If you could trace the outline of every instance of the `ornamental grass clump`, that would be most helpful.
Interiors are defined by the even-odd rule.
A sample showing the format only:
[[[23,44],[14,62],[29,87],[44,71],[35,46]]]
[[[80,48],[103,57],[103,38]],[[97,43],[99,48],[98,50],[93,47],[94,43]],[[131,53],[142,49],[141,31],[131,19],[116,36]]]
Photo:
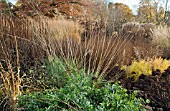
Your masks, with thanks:
[[[0,110],[14,110],[15,108],[15,104],[17,100],[17,96],[21,94],[22,84],[23,86],[23,80],[25,83],[26,79],[22,80],[23,78],[21,77],[32,78],[30,77],[34,75],[28,74],[28,70],[32,67],[43,58],[46,57],[47,52],[45,48],[40,44],[45,42],[41,39],[38,38],[46,37],[50,35],[50,32],[47,31],[47,27],[45,24],[45,20],[41,18],[40,16],[41,20],[37,18],[36,21],[29,17],[23,18],[24,19],[19,19],[12,15],[8,15],[2,14],[0,16],[0,81],[1,85],[0,87],[3,91],[4,96],[3,100],[0,104],[1,109]],[[44,20],[44,22],[41,21]]]
[[[49,53],[49,55],[56,56],[58,56],[65,60],[67,59],[75,61],[76,64],[81,66],[86,70],[87,74],[93,73],[98,80],[102,80],[114,67],[114,65],[122,60],[124,62],[126,58],[125,56],[126,56],[124,52],[129,53],[123,50],[125,49],[129,41],[130,40],[124,39],[120,37],[107,36],[106,31],[106,29],[102,29],[99,27],[95,27],[95,29],[90,29],[87,35],[85,34],[83,39],[80,37],[81,33],[81,27],[79,27],[78,23],[72,21],[60,20],[61,21],[54,20],[52,21],[48,19],[47,21],[49,28],[52,32],[52,36],[48,38],[42,38],[40,39],[46,42],[42,44]],[[66,25],[62,25],[62,22],[66,21],[65,22],[69,27],[66,26]],[[51,23],[56,23],[56,25],[50,25]],[[61,25],[65,27],[62,28],[60,27]]]
[[[154,35],[153,39],[153,43],[156,47],[157,45],[157,48],[161,50],[162,52],[161,51],[163,58],[165,58],[170,59],[170,28],[166,26],[157,26],[154,30],[153,37]]]
[[[142,24],[135,22],[130,22],[123,24],[122,29],[120,33],[124,36],[131,35],[128,37],[132,37],[131,41],[132,40],[135,44],[136,41],[140,41],[146,43],[151,43],[153,39],[153,30],[155,29],[155,25],[150,23],[148,24],[144,23]]]
[[[129,51],[127,52],[133,52],[131,53],[126,53],[126,55],[130,54],[130,57],[133,59],[139,60],[148,58],[159,57],[162,55],[161,51],[158,47],[153,44],[154,38],[155,25],[150,23],[151,24],[142,23],[131,22],[123,24],[122,28],[119,33],[119,35],[125,39],[126,37],[130,41],[127,46]]]

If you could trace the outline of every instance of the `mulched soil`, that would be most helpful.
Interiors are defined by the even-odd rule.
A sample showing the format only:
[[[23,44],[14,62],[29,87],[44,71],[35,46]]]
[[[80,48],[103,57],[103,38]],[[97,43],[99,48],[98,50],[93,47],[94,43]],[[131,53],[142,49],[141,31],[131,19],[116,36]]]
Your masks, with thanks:
[[[130,93],[135,90],[138,90],[138,97],[140,97],[144,99],[144,100],[149,99],[150,101],[151,102],[147,105],[150,107],[150,110],[157,111],[170,111],[170,66],[165,72],[161,74],[160,70],[153,71],[152,75],[150,76],[145,76],[143,73],[136,82],[135,80],[134,82],[133,78],[122,78],[118,80],[122,83],[120,84],[127,89],[129,93]]]

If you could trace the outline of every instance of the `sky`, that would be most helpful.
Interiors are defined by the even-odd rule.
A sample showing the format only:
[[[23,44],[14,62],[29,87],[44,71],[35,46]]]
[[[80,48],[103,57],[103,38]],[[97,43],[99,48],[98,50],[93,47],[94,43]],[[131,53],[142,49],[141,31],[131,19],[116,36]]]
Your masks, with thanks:
[[[14,4],[15,4],[17,0],[6,0],[8,1]]]

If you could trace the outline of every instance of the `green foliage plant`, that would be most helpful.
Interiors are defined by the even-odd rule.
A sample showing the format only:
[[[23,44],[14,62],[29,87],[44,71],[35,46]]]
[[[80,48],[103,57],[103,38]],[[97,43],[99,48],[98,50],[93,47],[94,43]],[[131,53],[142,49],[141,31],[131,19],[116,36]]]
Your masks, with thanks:
[[[61,87],[64,83],[65,85],[65,81],[67,81],[67,78],[68,74],[67,76],[68,72],[67,74],[68,69],[65,62],[61,59],[56,57],[49,56],[51,57],[48,57],[48,59],[44,60],[44,65],[46,68],[46,73],[47,73],[45,78],[44,80],[45,84],[46,84],[50,87],[56,87],[54,86]]]
[[[137,99],[135,96],[136,92],[130,95],[127,94],[125,89],[124,89],[120,86],[117,84],[109,85],[111,84],[106,84],[100,88],[99,88],[95,86],[86,85],[90,83],[88,83],[84,84],[81,80],[81,85],[77,85],[79,82],[75,84],[72,83],[65,86],[65,87],[58,90],[44,90],[46,91],[32,93],[28,95],[20,96],[19,99],[18,105],[20,109],[24,109],[24,111],[31,111],[29,110],[38,111],[61,111],[65,110],[70,111],[74,110],[81,111],[107,111],[105,110],[112,111],[142,111],[146,110],[142,108],[141,99]],[[84,80],[84,82],[89,80]]]
[[[44,61],[44,66],[46,70],[46,76],[44,80],[45,84],[52,88],[53,87],[62,87],[66,84],[72,74],[73,75],[78,74],[80,70],[79,69],[79,67],[75,64],[73,60],[69,60],[60,58],[55,56],[49,56],[47,60],[46,58]],[[85,72],[81,73],[82,76],[84,73],[84,77],[86,75]],[[78,69],[79,71],[77,72]]]
[[[19,98],[18,105],[18,109],[21,109],[25,111],[31,111],[29,110],[36,111],[145,111],[145,110],[142,106],[142,102],[145,102],[141,99],[139,99],[135,97],[137,92],[135,92],[131,94],[127,94],[127,90],[121,87],[118,83],[112,84],[105,82],[103,83],[95,82],[94,83],[92,74],[87,76],[84,70],[85,69],[81,69],[74,67],[70,67],[69,73],[69,76],[67,76],[67,81],[63,87],[57,89],[55,88],[42,91],[38,92],[34,92],[29,94],[20,96]]]

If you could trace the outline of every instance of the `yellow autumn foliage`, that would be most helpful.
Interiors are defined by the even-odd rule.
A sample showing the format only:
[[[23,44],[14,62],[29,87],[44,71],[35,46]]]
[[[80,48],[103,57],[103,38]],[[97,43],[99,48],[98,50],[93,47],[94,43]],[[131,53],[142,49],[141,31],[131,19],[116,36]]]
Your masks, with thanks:
[[[157,69],[159,69],[161,72],[162,74],[164,71],[165,70],[170,66],[170,61],[165,59],[159,58],[155,58],[157,59],[153,59],[152,62],[152,67],[154,71]]]
[[[131,77],[129,78],[133,77],[135,81],[138,79],[141,74],[143,74],[147,76],[152,74],[152,71],[154,71],[158,69],[159,69],[162,74],[170,65],[170,60],[168,60],[160,58],[152,58],[154,59],[139,60],[141,61],[134,60],[130,66],[122,66],[122,69],[126,71],[127,77],[127,78]]]
[[[124,19],[128,21],[130,21],[133,17],[133,13],[131,9],[130,9],[128,5],[121,3],[116,3],[112,5],[116,8],[114,9],[119,9],[120,13],[124,15]]]

